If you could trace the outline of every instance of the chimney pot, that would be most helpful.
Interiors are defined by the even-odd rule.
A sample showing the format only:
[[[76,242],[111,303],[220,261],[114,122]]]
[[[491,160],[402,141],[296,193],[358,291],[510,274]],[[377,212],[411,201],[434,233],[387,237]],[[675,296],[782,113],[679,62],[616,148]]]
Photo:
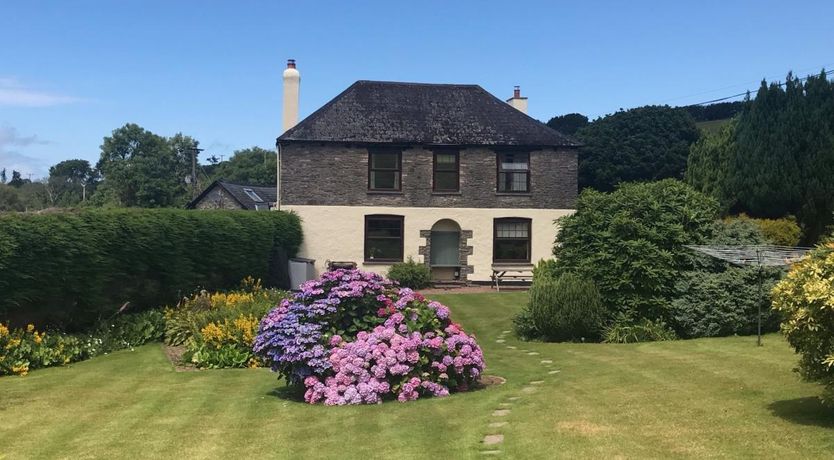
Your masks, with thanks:
[[[515,98],[519,98],[521,97],[520,92],[520,86],[516,85],[515,87],[514,85],[513,97]]]
[[[287,68],[296,68],[296,66],[295,59],[288,59],[287,64]]]

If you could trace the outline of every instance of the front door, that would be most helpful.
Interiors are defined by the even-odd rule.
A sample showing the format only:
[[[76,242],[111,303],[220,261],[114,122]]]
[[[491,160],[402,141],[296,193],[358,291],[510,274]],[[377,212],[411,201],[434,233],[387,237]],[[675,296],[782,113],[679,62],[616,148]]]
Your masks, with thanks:
[[[450,280],[455,279],[460,267],[460,231],[433,231],[431,233],[431,242],[430,263],[433,278],[439,280]]]

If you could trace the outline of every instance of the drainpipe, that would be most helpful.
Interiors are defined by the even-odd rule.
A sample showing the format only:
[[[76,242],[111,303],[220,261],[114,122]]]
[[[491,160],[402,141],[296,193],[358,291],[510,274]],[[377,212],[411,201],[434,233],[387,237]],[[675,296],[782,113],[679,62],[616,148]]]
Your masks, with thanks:
[[[277,189],[276,196],[276,208],[279,212],[281,209],[281,154],[280,145],[276,140],[276,149],[277,177],[276,185]]]

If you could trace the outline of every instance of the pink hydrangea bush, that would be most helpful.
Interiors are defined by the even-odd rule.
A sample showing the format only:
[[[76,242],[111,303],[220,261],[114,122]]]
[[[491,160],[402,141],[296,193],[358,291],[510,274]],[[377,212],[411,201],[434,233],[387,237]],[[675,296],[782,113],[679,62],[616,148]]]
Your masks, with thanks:
[[[484,367],[483,355],[473,336],[468,335],[456,324],[451,322],[449,308],[429,300],[407,288],[398,289],[389,281],[377,275],[354,270],[337,270],[323,274],[321,279],[305,284],[295,297],[285,302],[264,317],[253,349],[291,384],[303,385],[306,389],[304,397],[307,402],[331,405],[379,403],[388,399],[408,401],[424,396],[447,396],[450,392],[467,390],[477,380]]]

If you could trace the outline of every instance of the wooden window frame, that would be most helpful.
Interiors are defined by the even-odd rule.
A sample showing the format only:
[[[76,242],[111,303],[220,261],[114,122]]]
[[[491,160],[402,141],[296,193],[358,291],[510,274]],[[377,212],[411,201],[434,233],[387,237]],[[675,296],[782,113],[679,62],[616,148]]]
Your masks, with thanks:
[[[520,151],[498,151],[496,154],[496,193],[507,194],[529,194],[531,190],[531,157],[530,152]],[[522,191],[505,190],[501,190],[501,173],[516,173],[520,171],[506,171],[502,170],[502,156],[507,154],[523,154],[527,155],[526,186],[526,190]]]
[[[507,218],[495,218],[493,222],[493,264],[528,264],[531,262],[532,240],[532,219],[528,218],[522,218],[511,217]],[[496,248],[499,240],[518,240],[521,238],[498,238],[498,227],[500,223],[526,223],[528,236],[526,239],[527,245],[527,256],[526,260],[496,259]]]
[[[460,192],[460,151],[456,149],[440,149],[433,151],[433,165],[432,188],[433,192],[442,193],[455,193]],[[457,180],[456,181],[456,187],[453,189],[437,189],[437,177],[438,167],[437,156],[453,154],[455,158],[455,167],[454,171],[448,170],[440,170],[440,172],[455,172]]]
[[[402,189],[402,150],[398,149],[382,148],[368,148],[368,167],[367,186],[369,191],[378,192],[400,192]],[[374,171],[395,171],[397,174],[397,188],[373,188],[371,178]],[[391,169],[373,168],[373,158],[372,160],[374,154],[397,154],[397,165],[396,169]]]
[[[364,233],[363,238],[364,242],[363,251],[363,259],[365,263],[391,263],[402,262],[404,259],[404,216],[398,215],[374,214],[364,216]],[[396,220],[400,222],[399,247],[399,258],[387,258],[383,259],[379,258],[368,258],[368,244],[369,240],[368,231],[369,220]],[[389,237],[389,239],[394,239],[393,237]]]

